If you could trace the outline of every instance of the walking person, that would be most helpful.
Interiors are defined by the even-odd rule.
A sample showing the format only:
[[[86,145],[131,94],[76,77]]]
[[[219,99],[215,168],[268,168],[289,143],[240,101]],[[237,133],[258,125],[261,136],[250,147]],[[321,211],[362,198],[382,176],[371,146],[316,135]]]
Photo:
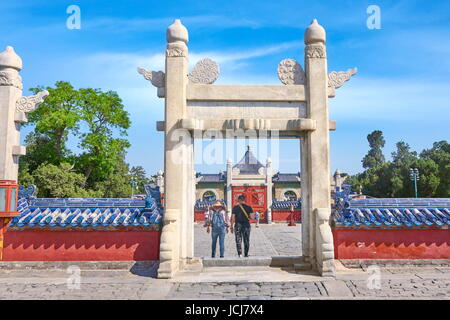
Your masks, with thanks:
[[[220,258],[224,258],[225,244],[225,236],[229,229],[229,220],[228,215],[220,201],[215,201],[212,208],[208,205],[207,210],[205,213],[205,227],[207,228],[207,232],[210,233],[211,231],[212,241],[212,250],[211,257],[215,259],[216,253],[216,249],[217,241],[219,238]]]
[[[257,228],[259,228],[260,212],[258,211],[256,211],[255,214],[256,225],[254,226]]]
[[[237,200],[239,204],[232,208],[231,223],[231,233],[235,232],[235,236],[237,252],[239,257],[242,257],[242,240],[244,243],[244,256],[248,257],[249,248],[250,242],[250,229],[251,231],[250,223],[250,219],[254,217],[253,213],[253,209],[249,206],[245,204],[245,200],[246,200],[244,195],[239,195]]]

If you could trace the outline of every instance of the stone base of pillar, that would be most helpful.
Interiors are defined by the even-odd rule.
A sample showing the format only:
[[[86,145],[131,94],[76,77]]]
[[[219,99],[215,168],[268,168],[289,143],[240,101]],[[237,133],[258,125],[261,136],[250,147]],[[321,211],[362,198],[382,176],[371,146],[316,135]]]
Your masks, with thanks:
[[[332,211],[328,208],[318,208],[314,210],[314,215],[316,218],[316,245],[317,269],[320,274],[325,277],[335,277],[334,247],[333,241],[333,237],[329,223],[329,218]]]
[[[267,222],[268,224],[272,224],[273,222],[272,217],[272,213],[271,209],[268,209],[267,212]]]
[[[172,263],[169,261],[161,263],[160,264],[157,273],[157,278],[160,279],[171,279],[173,276]]]
[[[335,278],[336,276],[336,269],[334,260],[325,260],[322,265],[317,264],[317,269],[319,273],[322,277],[326,277]]]

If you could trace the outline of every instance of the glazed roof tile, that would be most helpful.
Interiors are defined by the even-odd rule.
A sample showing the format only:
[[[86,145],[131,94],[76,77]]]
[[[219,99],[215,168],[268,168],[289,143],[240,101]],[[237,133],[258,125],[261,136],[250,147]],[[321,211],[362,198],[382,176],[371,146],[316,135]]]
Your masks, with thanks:
[[[350,188],[346,185],[343,190],[337,190],[336,194],[335,205],[332,217],[334,221],[337,225],[346,227],[357,226],[383,226],[402,227],[435,226],[443,226],[450,225],[450,198],[372,198],[368,199],[352,198],[350,192]]]
[[[160,203],[154,199],[155,192],[159,193],[159,187],[151,188],[151,192],[145,200],[137,199],[132,199],[84,198],[35,198],[33,188],[25,190],[22,186],[19,192],[18,210],[21,216],[12,218],[9,227],[23,228],[34,227],[69,227],[73,228],[78,227],[116,227],[139,226],[148,226],[159,223],[162,218],[162,209]]]

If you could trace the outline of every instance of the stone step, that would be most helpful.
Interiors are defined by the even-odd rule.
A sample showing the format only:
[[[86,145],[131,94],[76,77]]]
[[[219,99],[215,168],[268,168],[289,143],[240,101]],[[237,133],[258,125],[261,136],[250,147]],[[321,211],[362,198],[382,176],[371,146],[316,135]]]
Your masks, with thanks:
[[[203,267],[219,267],[242,266],[270,266],[272,259],[271,257],[253,257],[244,257],[240,258],[236,257],[216,258],[203,258]]]
[[[310,270],[312,269],[312,265],[308,262],[301,262],[299,263],[294,263],[294,270],[297,271],[305,271]]]
[[[182,272],[191,272],[195,273],[200,272],[203,270],[203,263],[202,259],[198,258],[193,258],[195,259],[192,259],[185,264],[182,269]]]
[[[300,263],[303,261],[301,256],[276,256],[272,257],[264,256],[251,256],[249,257],[244,257],[240,258],[236,257],[216,258],[203,258],[203,267],[219,267],[242,266],[259,266],[282,267],[292,267],[296,263]]]
[[[61,270],[65,271],[74,265],[82,270],[116,270],[120,271],[137,270],[146,270],[156,268],[158,267],[158,261],[0,261],[0,271],[3,270]]]

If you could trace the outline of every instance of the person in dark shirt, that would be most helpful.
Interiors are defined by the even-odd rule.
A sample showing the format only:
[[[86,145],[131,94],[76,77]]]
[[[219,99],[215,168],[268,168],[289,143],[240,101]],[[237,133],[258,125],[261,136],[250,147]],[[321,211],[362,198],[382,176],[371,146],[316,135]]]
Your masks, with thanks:
[[[252,207],[245,204],[245,200],[246,200],[244,195],[239,195],[238,200],[238,205],[234,206],[232,210],[231,221],[231,226],[230,231],[235,233],[236,246],[238,255],[240,257],[242,257],[242,240],[244,243],[244,253],[245,257],[248,257],[250,234],[251,229],[250,224],[250,219],[254,219],[253,211]]]

